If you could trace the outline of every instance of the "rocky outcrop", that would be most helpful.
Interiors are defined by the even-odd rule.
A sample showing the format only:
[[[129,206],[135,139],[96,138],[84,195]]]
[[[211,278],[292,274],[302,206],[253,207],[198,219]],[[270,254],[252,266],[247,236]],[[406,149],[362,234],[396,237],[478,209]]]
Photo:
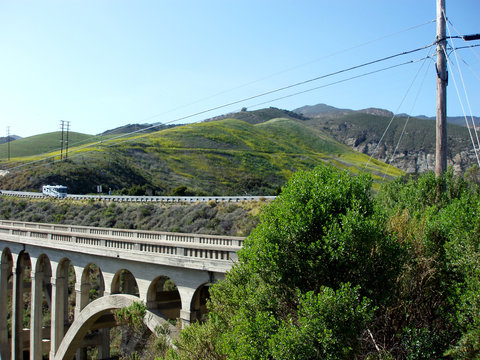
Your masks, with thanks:
[[[394,154],[394,149],[383,145],[379,146],[374,142],[364,143],[354,138],[350,138],[345,141],[345,144],[350,146],[355,150],[366,154],[370,156],[374,153],[374,158],[386,163],[388,163],[410,174],[427,172],[426,171],[435,171],[435,154],[422,151],[401,151]],[[477,159],[474,150],[470,150],[457,153],[447,159],[447,165],[453,167],[455,173],[459,174],[464,172],[473,165],[477,163]]]

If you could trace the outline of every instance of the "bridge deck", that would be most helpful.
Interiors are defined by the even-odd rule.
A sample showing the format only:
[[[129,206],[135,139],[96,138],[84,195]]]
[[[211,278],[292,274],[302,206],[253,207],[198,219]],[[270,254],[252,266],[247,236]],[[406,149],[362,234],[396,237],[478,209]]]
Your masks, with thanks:
[[[2,240],[70,251],[95,255],[128,259],[142,262],[153,263],[198,269],[203,268],[213,271],[225,272],[238,258],[237,253],[243,244],[244,238],[240,237],[176,233],[92,227],[69,225],[50,224],[0,220],[0,236]]]

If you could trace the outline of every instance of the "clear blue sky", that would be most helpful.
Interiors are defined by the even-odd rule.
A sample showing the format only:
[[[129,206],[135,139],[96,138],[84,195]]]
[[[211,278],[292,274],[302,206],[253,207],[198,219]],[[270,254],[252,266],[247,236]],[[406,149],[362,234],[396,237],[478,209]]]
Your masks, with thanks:
[[[156,0],[0,0],[0,136],[5,136],[7,126],[11,126],[11,134],[26,136],[59,130],[60,119],[70,121],[72,131],[94,134],[129,123],[167,122],[284,86],[432,43],[435,38],[435,24],[431,23],[406,32],[401,31],[434,20],[436,0],[304,0],[208,0],[204,1]],[[378,107],[393,111],[433,116],[435,112],[435,79],[433,63],[429,59],[400,108],[401,102],[420,67],[420,62],[338,84],[259,106],[254,105],[282,96],[428,55],[426,50],[414,54],[227,107],[180,121],[182,123],[200,120],[246,107],[250,109],[272,106],[288,109],[323,103],[338,107],[355,109]],[[458,31],[464,34],[480,33],[480,0],[447,0],[447,15]],[[474,115],[480,115],[480,48],[459,51],[463,60],[461,65]],[[451,74],[448,90],[448,115],[462,115]],[[414,100],[424,78],[423,88],[412,111]],[[453,43],[459,46],[466,44],[458,40]]]

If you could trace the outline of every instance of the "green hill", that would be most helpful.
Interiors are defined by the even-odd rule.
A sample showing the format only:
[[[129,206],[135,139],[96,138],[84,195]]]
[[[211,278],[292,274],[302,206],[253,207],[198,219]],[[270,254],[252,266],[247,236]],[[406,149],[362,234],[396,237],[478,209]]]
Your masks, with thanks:
[[[245,108],[242,111],[238,112],[215,117],[205,121],[214,121],[232,118],[244,121],[251,124],[256,124],[260,123],[276,118],[286,118],[302,120],[308,119],[299,113],[287,110],[271,107],[257,110],[249,111]]]
[[[11,158],[15,158],[38,155],[55,151],[60,151],[61,147],[61,131],[53,132],[28,137],[15,140],[10,143],[10,154]],[[74,132],[69,132],[69,147],[76,146],[95,141],[100,138],[91,135]],[[3,144],[0,144],[0,159],[7,159],[8,155],[7,143]]]
[[[30,190],[39,190],[42,184],[59,183],[67,185],[72,193],[85,193],[94,192],[98,184],[117,192],[164,194],[174,194],[181,186],[183,193],[213,195],[270,195],[275,193],[293,173],[301,169],[308,169],[327,161],[359,173],[369,157],[353,151],[317,130],[307,127],[304,122],[290,118],[278,118],[257,125],[234,119],[229,119],[185,125],[149,134],[103,142],[90,149],[72,149],[68,161],[43,164],[10,174],[0,179],[0,188]],[[369,168],[378,180],[387,166],[374,160]],[[390,169],[394,176],[402,173],[395,169]]]

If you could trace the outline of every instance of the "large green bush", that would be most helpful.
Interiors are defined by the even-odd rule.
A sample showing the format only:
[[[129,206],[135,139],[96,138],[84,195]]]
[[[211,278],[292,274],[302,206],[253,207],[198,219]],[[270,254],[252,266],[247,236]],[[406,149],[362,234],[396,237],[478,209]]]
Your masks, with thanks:
[[[217,284],[211,289],[211,315],[206,328],[216,327],[209,341],[210,357],[224,355],[230,359],[349,359],[358,351],[363,330],[373,317],[375,305],[384,302],[388,295],[400,253],[398,246],[383,232],[382,217],[377,217],[371,193],[371,179],[367,176],[354,177],[347,173],[326,165],[309,172],[299,172],[287,183],[279,197],[262,212],[260,223],[247,240],[239,255],[240,260],[227,275],[226,280]],[[200,343],[195,330],[188,330],[188,336],[179,345],[179,357],[184,358],[197,358],[191,345]]]

